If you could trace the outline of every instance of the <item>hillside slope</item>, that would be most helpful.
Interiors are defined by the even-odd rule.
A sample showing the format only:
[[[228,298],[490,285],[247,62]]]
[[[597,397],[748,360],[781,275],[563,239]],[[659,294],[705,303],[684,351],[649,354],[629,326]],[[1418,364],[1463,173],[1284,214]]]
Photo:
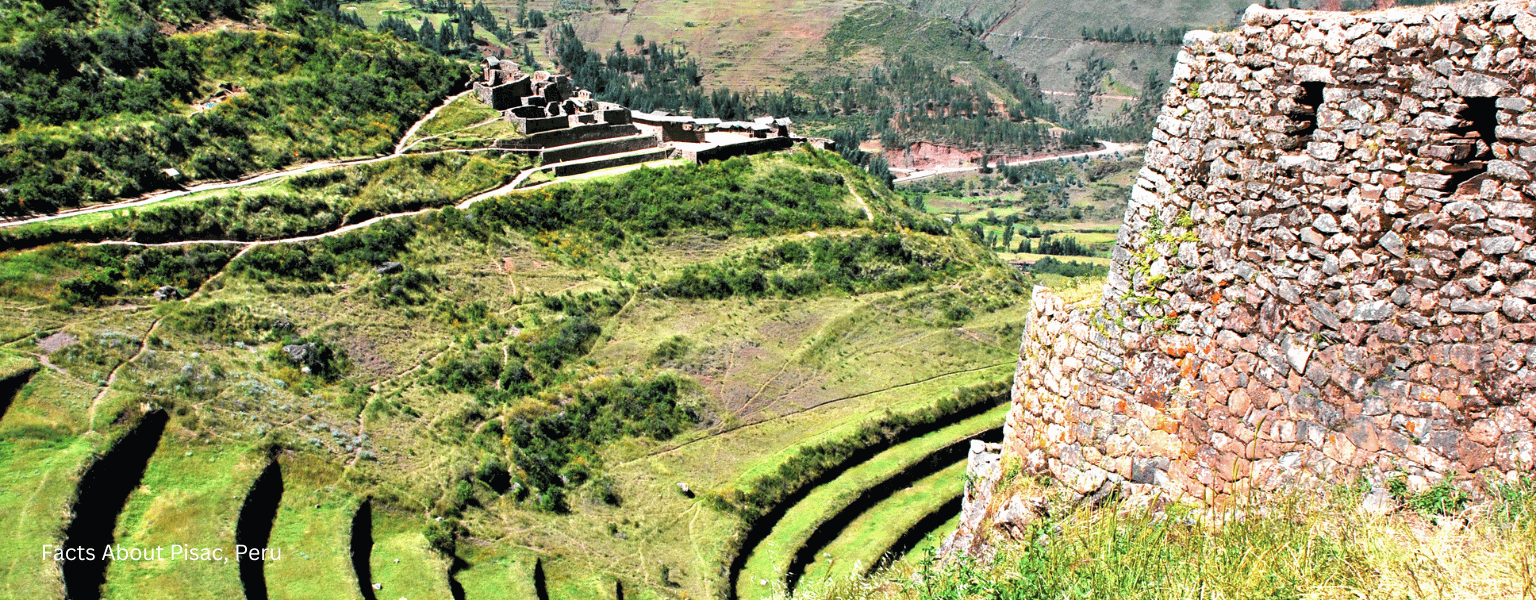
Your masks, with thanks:
[[[239,0],[193,8],[177,3],[84,1],[57,5],[26,0],[0,26],[0,217],[39,213],[175,187],[185,180],[227,179],[313,160],[387,153],[404,130],[461,82],[467,71],[423,47],[336,21],[295,0],[265,7]]]
[[[917,9],[926,16],[944,18],[971,25],[990,49],[1021,70],[1038,74],[1045,89],[1070,92],[1077,90],[1077,77],[1086,69],[1091,58],[1104,59],[1110,66],[1102,93],[1139,96],[1148,70],[1161,72],[1160,87],[1168,77],[1179,43],[1161,44],[1085,41],[1081,31],[1129,27],[1136,32],[1161,32],[1165,30],[1228,28],[1251,0],[1154,0],[1150,2],[1129,2],[1118,0],[1091,0],[1067,3],[1038,0],[919,0]]]
[[[560,598],[610,594],[617,583],[629,597],[721,596],[743,526],[740,516],[707,503],[774,471],[800,448],[854,434],[873,416],[919,412],[941,420],[961,405],[939,403],[960,387],[1002,379],[1011,369],[1023,281],[985,249],[911,209],[869,176],[828,152],[799,148],[788,153],[702,165],[675,165],[518,192],[460,209],[429,210],[331,237],[258,246],[203,236],[236,234],[219,220],[252,213],[269,241],[328,226],[315,216],[334,190],[392,172],[341,168],[226,202],[203,198],[207,220],[160,229],[155,244],[55,245],[0,253],[0,309],[17,316],[0,324],[0,363],[22,383],[0,420],[0,477],[27,493],[0,496],[4,527],[19,534],[0,544],[6,593],[48,598],[104,580],[106,597],[214,597],[262,582],[271,598],[366,596],[372,582],[391,595],[501,597],[510,585]],[[283,550],[285,559],[218,571],[196,562],[113,561],[38,570],[33,554],[65,530],[134,547],[181,543],[229,549],[239,540]],[[468,170],[426,169],[414,173],[457,201],[504,179],[503,163]],[[75,491],[102,455],[111,456],[108,483]],[[93,521],[70,518],[70,506],[92,506]]]

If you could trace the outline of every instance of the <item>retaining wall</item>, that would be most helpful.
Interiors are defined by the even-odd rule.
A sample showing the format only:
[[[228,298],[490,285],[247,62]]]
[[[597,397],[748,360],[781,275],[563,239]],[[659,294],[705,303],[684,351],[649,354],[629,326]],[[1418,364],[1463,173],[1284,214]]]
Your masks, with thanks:
[[[680,154],[685,158],[701,163],[716,160],[723,160],[734,157],[767,152],[785,150],[793,147],[796,138],[784,137],[757,139],[727,144],[721,144],[695,151],[681,150]]]
[[[566,129],[561,129],[530,135],[524,138],[496,140],[496,148],[541,150],[546,148],[596,140],[636,135],[641,132],[633,124],[619,124],[598,123],[577,125]]]
[[[668,159],[672,152],[669,148],[658,148],[651,151],[628,154],[606,159],[582,162],[557,164],[554,168],[555,175],[561,177],[581,174],[603,169]]]
[[[543,164],[549,164],[592,157],[602,155],[634,151],[658,146],[659,142],[654,135],[600,140],[587,143],[562,146],[547,149],[542,152]]]

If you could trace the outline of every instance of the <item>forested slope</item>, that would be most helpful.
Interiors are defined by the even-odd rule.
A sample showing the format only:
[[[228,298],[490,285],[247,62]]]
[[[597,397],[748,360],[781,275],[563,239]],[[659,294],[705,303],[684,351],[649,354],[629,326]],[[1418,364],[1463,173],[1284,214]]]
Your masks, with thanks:
[[[166,168],[193,179],[219,179],[311,160],[388,152],[400,134],[467,74],[467,70],[423,47],[340,22],[297,0],[260,8],[246,0],[201,4],[144,0],[111,3],[88,0],[58,4],[23,0],[11,19],[0,24],[0,216],[34,213],[135,195],[175,185]]]

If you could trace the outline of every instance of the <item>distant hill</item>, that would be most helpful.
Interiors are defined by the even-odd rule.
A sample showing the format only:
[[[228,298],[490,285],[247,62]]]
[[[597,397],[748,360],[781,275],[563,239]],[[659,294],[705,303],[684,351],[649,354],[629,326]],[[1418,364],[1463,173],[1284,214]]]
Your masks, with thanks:
[[[1032,0],[919,0],[915,5],[922,14],[971,25],[991,50],[1019,68],[1038,75],[1045,89],[1073,92],[1077,77],[1091,58],[1101,58],[1113,65],[1105,75],[1121,85],[1105,85],[1104,93],[1138,96],[1147,70],[1158,69],[1166,81],[1171,61],[1178,49],[1178,44],[1121,43],[1083,40],[1083,30],[1131,28],[1136,33],[1153,33],[1168,29],[1228,28],[1252,0],[1154,0],[1140,3],[1120,0],[1086,0],[1071,2]]]
[[[574,20],[581,39],[597,49],[629,44],[636,35],[663,42],[678,41],[689,47],[704,66],[706,85],[774,90],[791,84],[796,77],[859,71],[894,56],[925,57],[962,67],[977,59],[968,46],[978,40],[985,43],[984,55],[998,55],[1022,71],[1037,74],[1046,90],[1072,91],[1081,68],[1093,56],[1114,64],[1108,75],[1122,86],[1106,85],[1105,93],[1136,94],[1147,69],[1160,69],[1165,76],[1178,45],[1084,41],[1082,29],[1130,28],[1137,32],[1228,27],[1250,0],[1161,0],[1139,3],[1105,0],[1064,3],[1035,0],[918,0],[908,3],[794,0],[693,2],[686,0],[610,0],[603,4],[562,1],[526,3]],[[966,36],[950,36],[949,31],[965,32]]]

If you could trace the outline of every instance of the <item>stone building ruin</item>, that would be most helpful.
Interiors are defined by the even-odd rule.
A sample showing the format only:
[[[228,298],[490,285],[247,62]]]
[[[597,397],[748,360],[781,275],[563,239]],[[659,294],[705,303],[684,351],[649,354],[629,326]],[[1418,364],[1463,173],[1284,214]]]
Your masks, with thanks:
[[[809,140],[793,136],[789,118],[762,117],[750,122],[633,112],[620,105],[594,100],[589,91],[578,89],[568,76],[539,71],[529,75],[518,70],[516,63],[487,56],[481,75],[471,86],[478,99],[499,112],[527,138],[497,141],[498,147],[540,150],[545,162],[588,159],[607,154],[638,152],[656,147],[667,152],[628,160],[645,160],[675,155],[699,162],[785,149]]]
[[[577,90],[568,76],[551,74],[545,71],[538,71],[530,75],[519,71],[514,63],[493,57],[486,57],[482,77],[473,83],[473,89],[480,100],[494,109],[503,113],[505,119],[525,135],[547,132],[587,124],[624,125],[630,123],[630,111],[616,104],[594,101],[587,90]]]
[[[706,134],[712,132],[729,132],[738,133],[755,139],[780,138],[794,138],[791,128],[792,122],[789,118],[762,117],[749,121],[726,121],[716,118],[699,118],[663,113],[634,113],[633,118],[636,122],[661,128],[662,140],[690,143],[707,143]]]
[[[1248,494],[1366,479],[1379,487],[1387,477],[1403,477],[1415,491],[1448,477],[1467,490],[1536,473],[1536,232],[1536,15],[1523,0],[1351,14],[1250,8],[1236,32],[1187,34],[1120,233],[1102,300],[1072,306],[1045,288],[1036,288],[1018,363],[1001,456],[1087,496],[1114,487],[1219,505]],[[957,534],[963,548],[977,520]]]

